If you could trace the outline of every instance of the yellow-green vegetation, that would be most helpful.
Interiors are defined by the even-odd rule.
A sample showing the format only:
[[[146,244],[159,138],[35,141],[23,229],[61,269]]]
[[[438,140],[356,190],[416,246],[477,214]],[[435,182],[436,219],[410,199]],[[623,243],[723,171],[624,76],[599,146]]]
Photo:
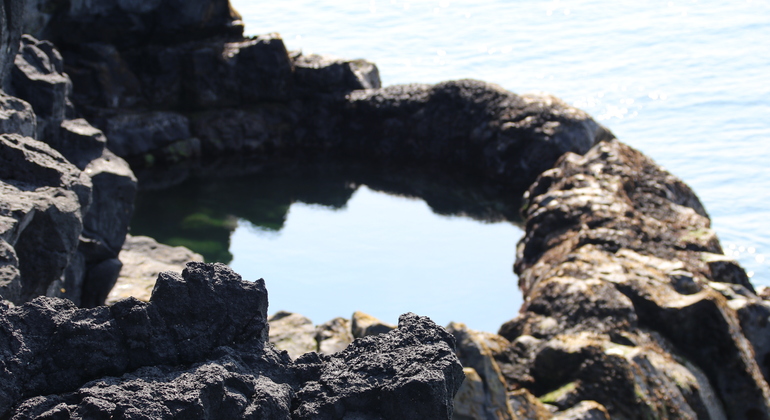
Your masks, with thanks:
[[[538,398],[542,403],[550,404],[554,404],[568,394],[576,390],[579,385],[579,381],[573,381],[561,387]]]
[[[689,230],[683,237],[684,240],[696,240],[700,241],[707,240],[714,236],[715,234],[712,229],[702,228],[698,228],[700,229]]]

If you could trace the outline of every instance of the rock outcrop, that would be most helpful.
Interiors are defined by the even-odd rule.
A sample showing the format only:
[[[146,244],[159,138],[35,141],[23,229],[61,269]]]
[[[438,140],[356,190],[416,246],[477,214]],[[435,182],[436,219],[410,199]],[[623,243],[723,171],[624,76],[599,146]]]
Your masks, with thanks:
[[[78,238],[83,226],[83,216],[91,201],[91,180],[54,150],[42,142],[17,134],[0,134],[0,187],[3,196],[0,205],[0,241],[5,249],[3,260],[8,276],[0,280],[0,293],[5,299],[20,303],[49,292],[56,293],[64,286],[60,280],[77,250]]]
[[[119,256],[122,266],[118,279],[108,296],[105,303],[111,305],[122,299],[133,297],[142,301],[149,301],[159,274],[166,271],[181,272],[188,262],[204,262],[204,257],[180,246],[173,247],[159,243],[152,238],[144,236],[137,236],[127,235]]]
[[[427,319],[410,313],[400,317],[398,330],[358,340],[334,356],[309,353],[292,362],[287,353],[277,351],[268,343],[267,296],[263,281],[247,282],[222,264],[189,263],[181,275],[168,272],[160,275],[149,303],[131,299],[122,300],[109,307],[78,309],[69,300],[41,297],[15,308],[3,304],[0,308],[0,327],[3,380],[0,384],[0,415],[4,418],[133,418],[138,415],[154,418],[236,419],[240,418],[307,419],[368,418],[451,419],[452,397],[462,381],[462,369],[455,356],[453,336]]]
[[[725,259],[704,209],[692,190],[642,154],[615,140],[598,144],[583,157],[568,153],[530,187],[525,206],[526,234],[520,243],[515,267],[526,299],[519,317],[501,326],[500,332],[512,345],[495,355],[509,388],[525,388],[559,411],[571,410],[584,400],[601,404],[612,418],[642,419],[646,418],[757,419],[770,417],[770,391],[753,349],[764,349],[764,339],[751,328],[760,325],[752,314],[764,313],[766,306],[755,294],[735,263]]]
[[[376,66],[364,60],[350,60],[288,52],[277,33],[244,39],[239,18],[224,1],[198,0],[183,6],[174,0],[111,2],[99,6],[41,7],[55,2],[37,0],[38,7],[28,7],[27,29],[54,42],[62,50],[65,69],[75,83],[73,101],[80,112],[107,135],[110,149],[137,168],[167,162],[195,161],[205,166],[215,156],[250,155],[253,164],[278,157],[321,156],[417,166],[431,165],[476,176],[524,189],[565,151],[584,153],[597,141],[613,135],[583,112],[549,95],[517,95],[485,82],[465,80],[434,85],[410,85],[381,88]],[[181,9],[167,20],[166,10]],[[208,3],[208,14],[199,13],[203,3]]]
[[[71,101],[72,83],[65,73],[62,57],[52,43],[21,35],[23,2],[7,2],[0,8],[2,52],[0,56],[4,92],[0,92],[0,153],[3,164],[0,170],[0,185],[4,191],[0,211],[4,221],[0,241],[4,241],[0,285],[0,295],[18,304],[41,295],[66,297],[80,305],[89,307],[101,304],[117,278],[121,263],[117,258],[128,228],[137,186],[136,180],[128,164],[105,148],[106,139],[103,133],[81,118],[77,118]]]

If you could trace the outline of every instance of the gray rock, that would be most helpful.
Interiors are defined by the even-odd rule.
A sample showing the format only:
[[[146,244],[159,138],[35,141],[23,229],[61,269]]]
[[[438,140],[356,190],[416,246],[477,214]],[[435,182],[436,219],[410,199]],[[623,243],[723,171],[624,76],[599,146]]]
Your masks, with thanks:
[[[462,368],[454,355],[454,341],[451,335],[428,319],[412,314],[400,316],[398,329],[385,334],[380,334],[356,340],[344,351],[326,356],[309,353],[296,360],[295,365],[300,371],[300,378],[311,377],[297,391],[298,404],[291,418],[301,419],[379,418],[392,419],[449,419],[452,415],[452,404],[450,400],[459,388],[463,378]]]
[[[65,5],[53,0],[30,0],[25,17],[25,29],[29,32],[63,45],[81,44],[91,42],[102,42],[117,43],[123,48],[154,41],[196,39],[212,36],[240,36],[243,29],[238,16],[231,8],[227,0],[107,0],[96,2],[85,0],[74,0]]]
[[[18,50],[20,37],[22,32],[24,9],[24,1],[7,1],[0,5],[0,89],[8,89],[7,76],[14,62]]]
[[[100,241],[112,257],[116,257],[122,248],[133,212],[133,205],[137,189],[137,180],[127,163],[122,159],[106,149],[101,157],[90,162],[83,172],[91,178],[93,185],[93,196],[92,203],[84,219],[84,236]]]
[[[557,414],[553,419],[562,420],[610,420],[610,416],[605,407],[594,401],[581,401],[578,405]]]
[[[279,350],[286,351],[293,360],[308,352],[317,351],[318,347],[315,338],[315,328],[311,320],[299,314],[291,313],[284,311],[279,311],[267,319],[270,325],[269,336],[269,341]]]
[[[131,419],[136,418],[245,419],[249,418],[266,419],[289,419],[293,392],[291,386],[285,383],[277,383],[269,376],[273,354],[255,355],[234,354],[231,350],[225,348],[218,352],[222,355],[211,361],[197,364],[189,368],[174,371],[166,367],[148,367],[119,378],[109,378],[91,382],[74,393],[61,396],[38,397],[26,400],[15,410],[13,419],[43,418],[47,417],[88,420],[99,418]]]
[[[14,248],[21,282],[21,289],[18,294],[7,290],[8,296],[4,295],[6,299],[19,303],[30,300],[36,296],[60,292],[62,275],[77,249],[78,239],[82,231],[82,214],[90,206],[91,185],[90,178],[68,162],[57,152],[44,143],[14,134],[2,134],[0,138],[0,187],[3,199],[0,203],[0,215],[4,219],[2,236],[5,241]]]
[[[476,379],[471,387],[465,394],[459,393],[455,401],[455,411],[465,416],[460,418],[487,419],[492,420],[515,419],[516,417],[508,400],[506,383],[499,366],[495,360],[493,352],[486,343],[488,340],[487,333],[478,332],[468,329],[464,324],[456,323],[451,323],[447,328],[457,342],[457,355],[464,367],[472,369]],[[504,338],[498,336],[498,340],[505,342],[501,346],[510,345]]]
[[[0,296],[5,299],[18,301],[22,287],[18,261],[15,251],[11,245],[4,239],[0,236]],[[6,221],[0,221],[0,223],[6,224]],[[4,216],[3,219],[9,219]]]
[[[224,265],[189,265],[181,276],[169,273],[160,276],[150,304],[129,299],[112,306],[78,310],[70,301],[52,298],[38,298],[31,303],[3,311],[1,324],[2,334],[15,336],[20,348],[5,340],[0,351],[10,379],[1,385],[0,395],[33,396],[73,391],[87,382],[105,376],[118,376],[144,366],[190,364],[206,361],[221,345],[257,350],[267,339],[267,321],[264,312],[267,305],[267,297],[263,282],[244,282]],[[0,411],[5,416],[11,407],[6,400]]]
[[[326,55],[294,53],[292,57],[295,71],[295,79],[299,88],[316,94],[320,92],[324,93],[345,92],[362,89],[379,89],[381,85],[378,69],[375,64],[365,60],[347,60]]]
[[[142,301],[149,301],[159,274],[166,271],[181,272],[187,262],[203,262],[203,257],[183,247],[173,247],[159,243],[150,237],[127,235],[125,242],[119,255],[122,266],[119,277],[115,285],[109,293],[106,303],[111,305],[122,299],[132,297]]]
[[[770,382],[770,303],[755,296],[733,296],[728,297],[728,305],[737,312],[739,319],[742,332],[750,342],[753,349],[754,357],[766,381]]]
[[[550,419],[553,417],[547,406],[541,402],[525,388],[524,388],[508,392],[509,404],[515,414],[517,419],[546,420]]]
[[[174,112],[157,111],[145,113],[123,113],[110,118],[103,127],[108,139],[108,148],[120,157],[141,156],[169,145],[177,141],[188,139],[190,135],[188,119],[182,115]]]
[[[14,92],[17,96],[31,104],[37,116],[38,139],[44,140],[50,137],[58,137],[59,127],[62,121],[66,119],[72,105],[67,98],[72,90],[72,84],[69,78],[64,72],[63,58],[50,41],[40,41],[28,35],[24,35],[21,39],[21,45],[19,53],[16,57],[12,75],[12,83]]]
[[[83,171],[89,163],[102,156],[107,140],[102,131],[94,127],[83,118],[62,121],[58,141],[54,144],[48,143],[54,148],[60,152],[68,160]]]
[[[344,350],[353,340],[351,325],[351,321],[340,317],[338,317],[316,327],[315,332],[315,339],[318,345],[318,352],[322,354],[332,354]]]
[[[30,104],[20,99],[6,94],[0,91],[0,132],[11,134],[11,133],[33,138],[37,136],[37,120],[33,110]]]
[[[584,153],[598,141],[614,137],[611,133],[585,113],[550,95],[516,95],[492,84],[471,80],[458,80],[431,85],[412,85],[392,86],[381,89],[352,91],[339,107],[323,105],[324,109],[314,109],[308,117],[308,131],[320,133],[325,142],[349,155],[371,160],[417,164],[435,164],[453,171],[462,170],[487,179],[526,188],[542,172],[550,167],[565,152]]]
[[[359,311],[356,311],[351,318],[351,331],[354,338],[360,338],[373,335],[384,334],[396,328],[395,326],[383,322],[372,316]]]
[[[770,391],[755,357],[749,336],[734,308],[739,299],[754,295],[736,275],[727,275],[714,262],[722,250],[701,203],[689,187],[635,150],[614,140],[599,143],[583,156],[566,154],[531,186],[525,199],[526,233],[519,245],[515,267],[526,300],[519,317],[501,326],[500,334],[513,342],[509,351],[496,356],[509,387],[526,387],[542,401],[563,411],[589,399],[603,405],[612,418],[644,418],[674,411],[680,418],[742,419],[765,418],[770,412]],[[517,340],[528,335],[536,339]],[[747,326],[755,323],[746,316]],[[733,305],[727,295],[735,296]]]

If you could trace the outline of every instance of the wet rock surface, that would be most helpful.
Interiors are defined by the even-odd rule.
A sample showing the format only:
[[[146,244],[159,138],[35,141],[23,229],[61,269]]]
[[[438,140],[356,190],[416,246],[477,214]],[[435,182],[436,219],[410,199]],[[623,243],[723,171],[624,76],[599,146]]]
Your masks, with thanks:
[[[247,282],[222,264],[189,263],[182,274],[166,273],[160,275],[149,303],[127,298],[109,307],[78,309],[68,300],[42,297],[15,308],[4,305],[0,310],[0,334],[8,338],[2,343],[3,369],[9,380],[0,384],[0,413],[9,418],[55,417],[74,418],[132,418],[138,414],[155,418],[294,418],[333,419],[354,416],[393,418],[451,418],[451,400],[462,380],[462,369],[455,356],[453,336],[427,319],[410,313],[401,317],[397,331],[355,341],[343,351],[330,356],[309,353],[294,362],[268,344],[267,295],[263,281]]]

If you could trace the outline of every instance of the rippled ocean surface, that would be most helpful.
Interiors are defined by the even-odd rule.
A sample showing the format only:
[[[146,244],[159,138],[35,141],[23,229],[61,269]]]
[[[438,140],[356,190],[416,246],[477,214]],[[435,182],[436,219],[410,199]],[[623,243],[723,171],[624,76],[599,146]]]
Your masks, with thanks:
[[[384,84],[431,83],[470,77],[496,83],[516,93],[547,91],[586,111],[612,130],[619,139],[646,153],[695,189],[709,212],[727,254],[737,257],[757,285],[770,285],[770,79],[770,0],[604,1],[591,0],[559,1],[415,1],[383,0],[357,1],[287,0],[279,2],[230,1],[242,15],[249,35],[279,32],[290,50],[372,60],[377,64]],[[234,267],[239,264],[236,232],[233,243]]]

